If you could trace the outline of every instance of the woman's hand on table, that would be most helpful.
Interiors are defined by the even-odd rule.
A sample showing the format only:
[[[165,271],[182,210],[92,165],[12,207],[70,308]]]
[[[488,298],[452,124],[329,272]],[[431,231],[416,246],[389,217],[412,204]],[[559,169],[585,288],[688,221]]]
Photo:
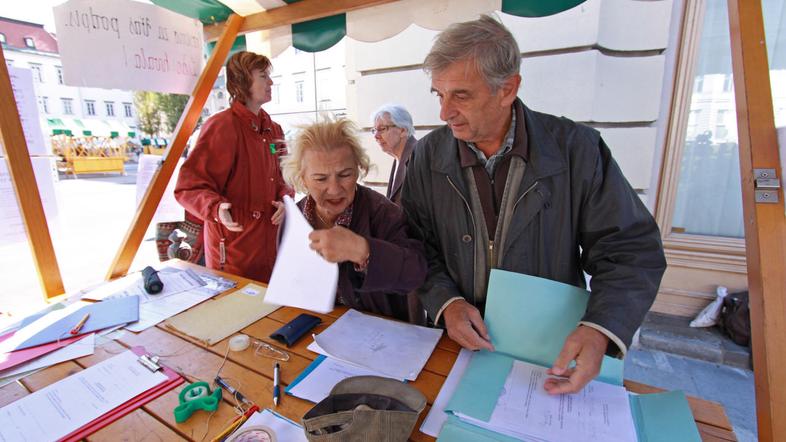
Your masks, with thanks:
[[[315,251],[328,261],[337,263],[350,261],[358,265],[362,265],[366,263],[369,255],[370,249],[368,242],[365,238],[344,227],[339,226],[335,226],[329,229],[315,230],[309,236],[311,249]]]

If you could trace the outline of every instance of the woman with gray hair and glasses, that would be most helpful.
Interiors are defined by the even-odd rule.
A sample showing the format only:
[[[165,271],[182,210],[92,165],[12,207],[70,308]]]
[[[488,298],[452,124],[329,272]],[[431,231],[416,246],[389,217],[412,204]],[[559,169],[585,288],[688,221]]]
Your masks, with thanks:
[[[414,137],[415,130],[413,124],[412,118],[408,111],[402,106],[394,104],[386,104],[378,109],[372,116],[374,126],[371,130],[376,141],[384,152],[395,158],[390,174],[386,197],[400,206],[401,190],[404,181],[409,160],[414,150],[417,141]]]

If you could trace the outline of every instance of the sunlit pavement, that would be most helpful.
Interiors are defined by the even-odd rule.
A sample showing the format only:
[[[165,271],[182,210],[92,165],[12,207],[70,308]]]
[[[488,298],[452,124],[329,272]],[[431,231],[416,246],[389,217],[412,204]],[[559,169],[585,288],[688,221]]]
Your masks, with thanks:
[[[134,215],[136,208],[136,163],[127,162],[125,176],[118,174],[101,174],[81,175],[77,178],[61,175],[55,187],[59,210],[57,218],[50,222],[50,231],[66,292],[75,291],[101,281],[105,276]],[[44,305],[43,294],[28,243],[24,240],[15,243],[0,245],[0,279],[3,283],[0,293],[0,309],[4,314],[0,318],[0,326],[28,312],[36,310]],[[131,270],[158,262],[155,246],[153,229],[148,229]],[[10,319],[7,315],[8,311],[14,315]]]

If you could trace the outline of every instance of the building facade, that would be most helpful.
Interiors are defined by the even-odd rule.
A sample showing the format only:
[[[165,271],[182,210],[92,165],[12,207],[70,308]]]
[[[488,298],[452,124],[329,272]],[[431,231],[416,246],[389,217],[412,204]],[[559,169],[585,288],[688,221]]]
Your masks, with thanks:
[[[0,17],[0,37],[7,65],[31,70],[42,124],[47,135],[51,135],[51,129],[61,125],[71,130],[74,136],[82,136],[86,130],[93,135],[110,136],[114,131],[120,136],[129,136],[129,132],[137,134],[137,124],[132,91],[68,86],[64,82],[56,38],[45,30],[42,25]],[[99,62],[86,57],[86,62]]]

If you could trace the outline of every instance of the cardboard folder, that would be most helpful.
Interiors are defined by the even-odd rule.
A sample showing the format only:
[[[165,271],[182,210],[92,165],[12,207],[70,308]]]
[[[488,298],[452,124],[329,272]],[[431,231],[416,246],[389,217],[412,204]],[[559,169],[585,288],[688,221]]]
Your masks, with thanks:
[[[490,275],[485,315],[485,321],[496,351],[475,353],[445,409],[449,416],[439,435],[439,440],[460,441],[514,441],[514,439],[461,421],[451,413],[458,412],[487,422],[490,418],[515,359],[549,368],[560,352],[565,339],[574,329],[585,313],[589,292],[580,288],[541,278],[493,269]],[[681,391],[654,394],[630,395],[631,409],[639,441],[644,442],[679,440],[684,441],[700,441],[699,435],[685,397]],[[597,381],[622,386],[623,361],[605,356]]]

